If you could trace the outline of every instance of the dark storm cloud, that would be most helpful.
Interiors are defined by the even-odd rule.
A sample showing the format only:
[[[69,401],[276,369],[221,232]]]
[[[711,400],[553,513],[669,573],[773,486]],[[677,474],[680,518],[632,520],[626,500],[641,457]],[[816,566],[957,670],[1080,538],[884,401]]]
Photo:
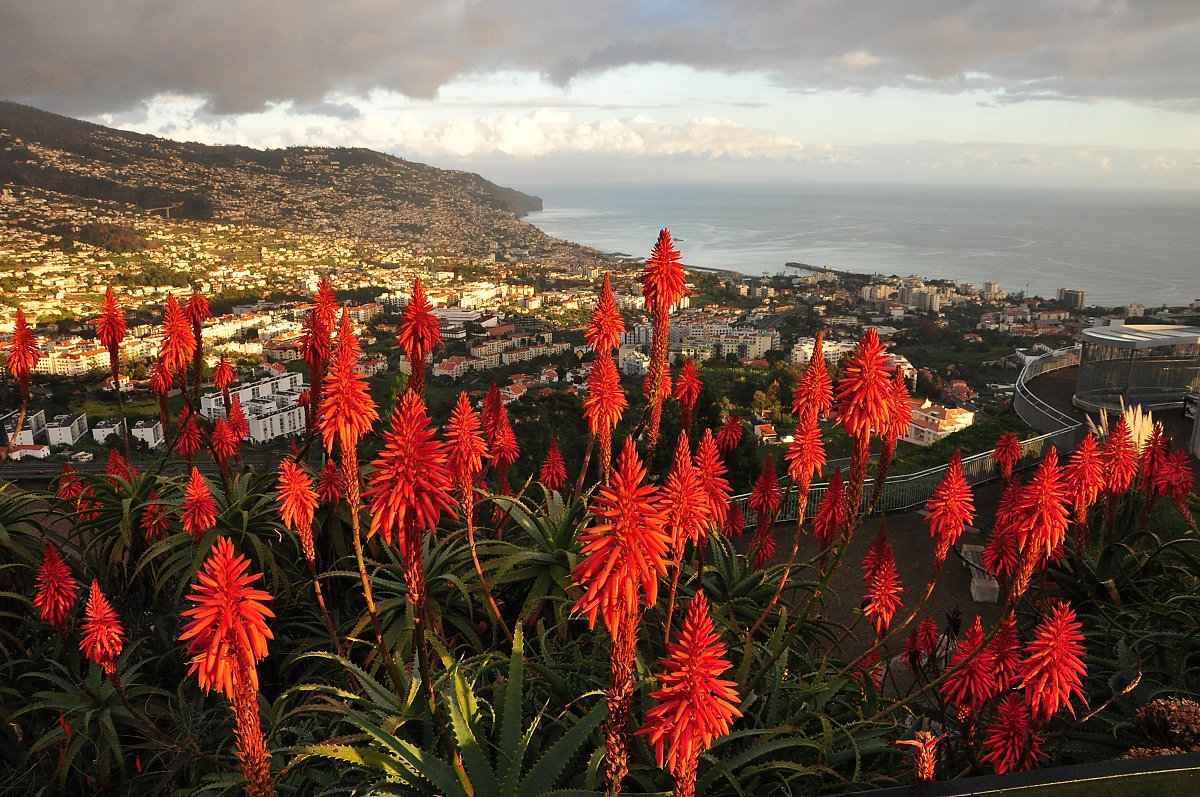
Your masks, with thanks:
[[[449,79],[503,69],[534,70],[559,83],[621,66],[659,62],[726,71],[761,70],[779,84],[798,91],[908,87],[950,92],[981,88],[1000,92],[1004,101],[1047,98],[1114,98],[1200,112],[1200,1],[1183,0],[939,0],[753,2],[592,0],[572,5],[553,0],[294,0],[74,0],[11,0],[0,5],[0,95],[79,114],[121,111],[161,92],[204,96],[212,114],[246,113],[283,100],[313,109],[335,96],[360,96],[374,89],[397,90],[411,97],[431,98]],[[348,108],[329,107],[334,115],[352,113]]]

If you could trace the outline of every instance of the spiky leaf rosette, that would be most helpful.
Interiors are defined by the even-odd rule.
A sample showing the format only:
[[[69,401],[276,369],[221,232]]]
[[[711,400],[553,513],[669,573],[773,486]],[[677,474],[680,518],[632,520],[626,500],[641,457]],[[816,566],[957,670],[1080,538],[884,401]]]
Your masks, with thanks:
[[[1020,439],[1014,432],[1006,431],[1000,435],[993,450],[991,457],[1000,467],[1003,480],[1007,483],[1011,478],[1013,467],[1020,459],[1022,452],[1022,445]]]
[[[1109,493],[1116,494],[1121,493],[1128,489],[1137,471],[1137,454],[1136,445],[1123,413],[1118,421],[1105,438],[1103,448],[1103,458],[1106,474],[1105,488]]]
[[[193,328],[173,294],[168,296],[162,319],[162,333],[163,337],[159,354],[159,361],[173,374],[184,372],[190,363],[197,345]]]
[[[882,527],[872,547],[873,554],[869,569],[864,562],[864,578],[866,586],[864,613],[880,635],[887,630],[896,611],[901,604],[900,595],[903,591],[897,568],[893,550]]]
[[[80,646],[89,661],[101,666],[108,675],[113,675],[116,671],[115,661],[123,649],[124,630],[118,616],[94,579],[91,585],[85,611],[85,617],[82,624],[83,635]]]
[[[973,493],[963,474],[960,451],[956,449],[944,475],[925,505],[929,511],[928,520],[932,537],[936,538],[935,560],[938,566],[944,561],[950,548],[962,533],[966,525],[974,521]]]
[[[655,704],[647,711],[645,724],[636,734],[647,736],[655,752],[659,766],[665,765],[677,779],[689,776],[694,779],[696,762],[700,753],[709,748],[716,739],[728,733],[734,720],[740,715],[736,682],[719,677],[732,667],[710,616],[708,602],[703,591],[699,591],[692,600],[677,640],[668,644],[666,654],[660,661],[663,671],[658,677],[659,688],[650,695]]]
[[[846,503],[846,495],[841,468],[837,467],[819,504],[812,522],[814,534],[821,548],[825,549],[830,546],[839,533],[842,533],[849,520],[849,512]]]
[[[588,327],[585,332],[585,338],[589,347],[597,354],[607,354],[621,345],[621,336],[625,329],[624,319],[616,303],[611,286],[610,274],[605,272],[599,298]]]
[[[838,384],[836,402],[838,417],[842,425],[853,438],[865,438],[874,432],[881,432],[886,428],[890,411],[890,371],[885,350],[874,327],[870,327],[847,360]]]
[[[788,464],[788,474],[805,493],[814,476],[822,470],[826,463],[825,449],[821,433],[815,413],[802,413],[785,457]]]
[[[37,363],[41,358],[41,353],[37,347],[32,330],[28,325],[23,311],[18,307],[15,322],[14,331],[7,345],[6,364],[7,369],[19,386],[23,397],[28,400],[30,377]]]
[[[36,591],[33,604],[39,611],[41,617],[49,622],[57,629],[62,629],[66,616],[74,604],[77,594],[79,585],[73,578],[68,567],[62,559],[57,549],[50,543],[45,544],[43,563],[39,569],[36,581]]]
[[[728,472],[710,429],[706,429],[697,448],[695,459],[695,465],[709,502],[709,514],[713,525],[717,530],[723,527],[727,516],[729,501],[732,491],[729,481],[725,478]]]
[[[987,647],[975,652],[984,643],[985,635],[982,628],[981,620],[978,616],[960,641],[950,659],[951,672],[943,683],[941,689],[942,696],[966,712],[973,713],[980,710],[999,690],[994,670],[992,655]],[[953,670],[961,664],[961,668]]]
[[[448,464],[453,482],[461,490],[470,490],[483,467],[483,458],[488,455],[487,444],[482,431],[482,424],[479,415],[474,409],[466,393],[461,391],[446,427],[448,451]]]
[[[983,761],[991,764],[997,774],[1003,774],[1011,770],[1030,770],[1041,755],[1041,739],[1033,728],[1029,711],[1023,698],[1019,693],[1010,693],[1000,700],[985,739]]]
[[[264,603],[273,599],[268,592],[249,586],[263,576],[249,572],[251,562],[245,556],[235,554],[232,542],[222,535],[217,540],[197,574],[197,580],[187,598],[194,606],[181,613],[189,619],[180,636],[180,641],[186,642],[192,658],[189,674],[196,674],[200,686],[206,691],[217,689],[233,700],[237,683],[240,668],[246,672],[254,689],[258,686],[254,664],[267,655],[267,641],[274,637],[265,620],[275,615]]]
[[[185,491],[181,519],[183,527],[194,539],[198,539],[215,524],[217,516],[217,507],[207,483],[197,468],[193,466],[188,485]]]
[[[813,353],[794,391],[792,405],[793,413],[802,418],[805,414],[812,414],[815,418],[825,415],[833,407],[833,385],[823,353],[823,331],[817,332]]]
[[[628,440],[615,462],[609,485],[601,486],[590,508],[598,521],[581,536],[580,559],[572,574],[574,582],[585,590],[574,609],[584,614],[593,628],[598,615],[602,616],[610,634],[616,632],[621,617],[636,612],[641,602],[639,592],[645,595],[645,605],[652,605],[657,601],[658,578],[666,573],[666,555],[670,541],[666,527],[666,521],[656,500],[658,491],[654,485],[645,484],[646,471],[638,456],[632,440]]]
[[[1036,557],[1036,561],[1043,561],[1051,556],[1064,540],[1069,519],[1068,509],[1072,498],[1057,462],[1057,451],[1052,446],[1047,451],[1029,483],[1021,493],[1021,501],[1016,511],[1020,520],[1015,527],[1019,548]]]
[[[688,542],[698,542],[710,521],[709,503],[707,495],[692,460],[687,438],[681,434],[674,453],[672,464],[660,492],[659,503],[667,521],[667,531],[672,541],[672,555],[677,560],[681,558]]]
[[[317,424],[327,451],[332,452],[335,440],[341,452],[352,455],[361,439],[370,429],[378,414],[364,378],[355,371],[361,352],[347,312],[342,311],[335,349],[322,386],[321,404]]]
[[[741,440],[744,429],[740,416],[735,414],[729,417],[718,431],[715,440],[717,446],[721,452],[726,452],[738,446]]]
[[[1025,657],[1019,667],[1019,674],[1031,712],[1040,721],[1048,721],[1058,709],[1065,706],[1074,714],[1071,698],[1077,697],[1086,705],[1086,698],[1082,686],[1082,679],[1086,674],[1086,666],[1083,661],[1084,652],[1082,627],[1069,603],[1056,602],[1034,630],[1033,637],[1025,646]]]
[[[563,459],[557,443],[557,437],[552,437],[549,449],[541,467],[539,475],[539,482],[550,490],[555,491],[560,490],[566,481],[566,471]]]
[[[392,413],[391,428],[384,433],[383,446],[374,462],[367,489],[362,496],[371,508],[371,521],[368,538],[379,532],[389,545],[395,540],[403,555],[413,542],[405,535],[410,531],[415,533],[435,527],[443,512],[452,512],[451,488],[452,484],[445,445],[436,439],[422,399],[414,393],[406,392],[398,400]]]
[[[686,275],[681,262],[681,254],[673,245],[671,233],[665,228],[660,231],[640,280],[647,310],[652,313],[666,315],[672,306],[689,293],[686,287]]]

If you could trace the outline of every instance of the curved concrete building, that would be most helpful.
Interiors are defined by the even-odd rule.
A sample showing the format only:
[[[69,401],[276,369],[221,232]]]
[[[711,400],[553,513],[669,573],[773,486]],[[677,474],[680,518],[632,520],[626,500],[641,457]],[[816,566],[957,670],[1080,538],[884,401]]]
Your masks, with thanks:
[[[1114,325],[1084,329],[1076,389],[1073,399],[1075,405],[1088,410],[1118,410],[1122,398],[1126,405],[1140,404],[1147,408],[1182,406],[1184,396],[1200,388],[1200,327],[1169,325]]]

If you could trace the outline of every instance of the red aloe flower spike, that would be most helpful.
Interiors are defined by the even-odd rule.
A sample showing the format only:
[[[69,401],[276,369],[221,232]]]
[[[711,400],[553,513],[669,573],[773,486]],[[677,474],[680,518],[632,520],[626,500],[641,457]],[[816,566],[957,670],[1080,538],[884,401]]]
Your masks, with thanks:
[[[166,506],[158,502],[159,498],[157,490],[151,490],[142,514],[140,525],[144,535],[145,540],[149,543],[158,539],[169,527],[168,511]]]
[[[669,230],[662,229],[646,263],[641,280],[647,311],[653,314],[653,331],[649,372],[652,381],[660,380],[666,365],[669,330],[669,313],[672,307],[689,292],[686,286],[686,275],[680,260],[682,255],[674,248]],[[650,415],[646,430],[648,443],[652,451],[656,447],[660,429],[663,388],[660,381],[659,389],[647,391]]]
[[[199,327],[207,320],[213,318],[208,302],[204,294],[198,291],[193,291],[189,296],[185,305],[185,314],[189,322],[195,327]]]
[[[932,783],[935,778],[936,756],[936,749],[939,742],[946,738],[946,734],[935,735],[927,731],[916,731],[914,740],[897,740],[894,744],[909,746],[914,749],[913,771],[916,782],[920,784]]]
[[[552,437],[550,446],[541,468],[539,476],[539,480],[548,490],[557,491],[561,489],[566,481],[566,474],[565,465],[558,446],[556,437]]]
[[[823,331],[817,332],[813,353],[794,391],[792,406],[793,412],[798,418],[810,414],[818,418],[829,412],[833,405],[833,386],[823,354]]]
[[[782,494],[776,474],[773,453],[769,453],[764,461],[762,468],[749,496],[749,507],[755,512],[758,524],[760,528],[769,523],[772,516],[779,507],[782,499]]]
[[[681,558],[687,542],[698,543],[710,521],[708,496],[693,464],[687,438],[681,434],[678,442],[670,469],[660,492],[660,504],[667,521],[667,530],[672,542],[672,557],[677,561]]]
[[[56,490],[56,494],[60,499],[67,500],[74,500],[79,498],[83,491],[84,485],[77,473],[71,466],[69,462],[64,462]]]
[[[1171,500],[1180,514],[1189,523],[1193,522],[1187,503],[1188,497],[1192,491],[1194,478],[1188,453],[1183,449],[1174,449],[1163,461],[1155,474],[1153,489],[1156,495],[1163,496]]]
[[[202,438],[200,429],[195,417],[190,408],[184,407],[181,411],[175,444],[175,448],[178,453],[190,462],[192,458],[202,445]]]
[[[494,424],[495,438],[489,441],[489,447],[498,477],[500,493],[507,496],[511,490],[507,475],[508,468],[516,462],[520,453],[520,447],[510,422],[506,407],[501,405]]]
[[[694,464],[709,502],[709,515],[714,528],[719,529],[725,524],[732,490],[729,481],[725,478],[727,469],[721,457],[711,431],[706,429],[697,448]]]
[[[1086,697],[1082,688],[1082,679],[1087,670],[1082,658],[1084,653],[1082,627],[1069,603],[1056,602],[1034,630],[1032,639],[1025,645],[1025,659],[1021,662],[1019,677],[1023,684],[1026,698],[1033,716],[1041,721],[1048,721],[1059,708],[1065,706],[1074,714],[1071,698],[1078,697],[1086,706]]]
[[[121,489],[118,480],[131,481],[137,478],[138,474],[137,468],[123,456],[118,449],[110,449],[106,465],[106,474],[115,489]]]
[[[997,519],[983,552],[983,565],[988,575],[994,578],[1011,578],[1016,575],[1020,561],[1020,554],[1017,547],[1016,528],[1020,522],[1020,515],[1011,511],[1003,514],[997,511]],[[1019,482],[1013,481],[1009,488],[1017,487],[1016,500],[1020,501],[1022,488]],[[1001,508],[1006,500],[1001,498]],[[1005,497],[1010,494],[1006,490]]]
[[[233,382],[235,374],[232,362],[222,354],[213,370],[212,378],[214,386],[219,390],[226,390]]]
[[[1106,472],[1105,489],[1111,494],[1120,494],[1128,489],[1137,471],[1137,456],[1136,447],[1124,415],[1123,414],[1105,439],[1102,454]]]
[[[682,427],[685,434],[691,434],[691,424],[693,411],[703,386],[698,374],[697,367],[694,360],[688,359],[683,366],[674,388],[674,394],[681,407],[682,413]]]
[[[992,657],[992,667],[1000,690],[1006,689],[1016,681],[1020,671],[1020,643],[1014,614],[1010,612],[999,621],[1000,629],[988,644],[988,650]]]
[[[62,559],[57,549],[50,543],[45,544],[43,563],[39,569],[36,581],[37,589],[32,605],[40,611],[41,618],[51,623],[60,634],[65,630],[64,623],[66,616],[75,603],[79,585],[73,578],[68,567]]]
[[[115,661],[122,651],[124,631],[120,620],[94,578],[91,586],[85,610],[85,618],[82,624],[83,637],[80,646],[89,661],[101,666],[109,677],[116,673]]]
[[[229,460],[237,456],[239,449],[239,441],[232,425],[223,418],[219,418],[216,423],[211,436],[211,443],[214,456],[224,470]]]
[[[306,559],[314,559],[315,553],[312,532],[312,523],[318,503],[318,497],[311,478],[294,460],[286,458],[279,463],[277,487],[280,516],[285,526],[299,534]]]
[[[886,428],[890,409],[890,371],[885,350],[874,327],[870,327],[847,360],[838,384],[836,401],[838,417],[842,425],[852,437],[859,438],[867,437],[873,432],[880,433]]]
[[[731,498],[728,504],[727,511],[726,520],[723,531],[727,537],[734,539],[738,538],[744,533],[745,527],[745,518],[742,506],[737,500]]]
[[[323,366],[332,355],[332,340],[338,317],[337,308],[337,300],[327,278],[321,279],[310,310],[303,324],[301,349],[303,357],[309,367],[313,385],[319,384],[323,373]]]
[[[240,400],[238,395],[234,394],[231,398],[228,415],[228,421],[236,436],[239,441],[246,439],[249,434],[249,424]]]
[[[97,338],[110,354],[110,370],[116,375],[119,370],[119,347],[126,335],[127,329],[127,323],[123,310],[116,301],[112,288],[108,287],[101,305],[100,315],[97,324]]]
[[[466,393],[461,391],[446,427],[448,449],[448,462],[453,482],[464,493],[471,489],[476,479],[483,469],[483,458],[488,455],[487,443],[483,435],[480,415],[474,410]]]
[[[493,439],[496,420],[503,405],[503,400],[496,383],[492,381],[482,403],[481,412],[481,419],[485,434],[489,442]]]
[[[1011,480],[1013,467],[1019,460],[1022,454],[1022,444],[1020,439],[1014,432],[1008,431],[1000,435],[990,457],[999,465],[1003,483],[1007,486]]]
[[[697,762],[700,754],[731,729],[733,720],[741,716],[736,682],[719,677],[732,667],[709,613],[708,603],[703,591],[699,591],[691,602],[677,641],[667,644],[667,655],[659,660],[664,672],[658,676],[659,689],[650,694],[656,704],[647,711],[645,724],[636,734],[646,736],[654,749],[660,767],[665,765],[676,779],[676,795],[693,796]]]
[[[345,487],[341,472],[333,459],[328,459],[319,475],[317,489],[322,505],[331,505],[340,500],[344,493]]]
[[[199,540],[207,530],[215,524],[217,516],[217,507],[207,483],[197,468],[193,466],[189,482],[184,494],[184,501],[181,518],[183,527],[195,540]]]
[[[941,633],[935,620],[931,617],[925,617],[919,622],[916,634],[916,641],[917,649],[927,657],[932,656],[937,652],[941,639]]]
[[[826,461],[824,445],[816,414],[812,413],[802,413],[789,448],[785,455],[785,459],[788,463],[788,474],[798,486],[801,494],[805,494],[814,476],[824,468]]]
[[[944,475],[926,504],[931,535],[937,539],[935,555],[935,567],[939,569],[944,562],[947,554],[966,526],[974,521],[974,508],[972,491],[963,474],[960,451],[956,449]]]
[[[606,354],[597,356],[588,378],[587,388],[588,394],[584,401],[584,416],[591,432],[600,444],[599,472],[602,483],[607,479],[611,460],[611,436],[628,404],[615,363],[611,355]]]
[[[865,607],[863,611],[875,628],[877,635],[882,635],[887,629],[893,616],[901,604],[900,593],[904,592],[900,580],[892,547],[887,538],[885,528],[881,525],[880,530],[864,562],[864,579],[866,583]]]
[[[353,456],[359,441],[370,429],[378,414],[364,378],[354,370],[361,352],[347,312],[343,309],[334,353],[322,386],[322,401],[317,422],[326,450],[332,452],[335,439],[343,455]]]
[[[162,330],[163,338],[159,355],[159,362],[163,364],[169,374],[186,374],[186,370],[191,362],[197,343],[192,326],[172,293],[168,297],[162,320]]]
[[[268,592],[250,586],[262,574],[249,574],[249,559],[235,553],[229,538],[219,537],[202,566],[188,599],[196,605],[182,613],[184,617],[191,617],[180,636],[193,656],[189,674],[196,673],[200,685],[204,690],[219,689],[231,700],[235,723],[235,741],[244,774],[248,782],[247,793],[253,797],[273,797],[275,793],[271,780],[270,757],[262,732],[258,712],[256,663],[267,655],[267,641],[274,638],[265,620],[275,614],[263,603],[273,599]]]
[[[1019,548],[1039,562],[1051,557],[1064,540],[1069,519],[1068,511],[1071,496],[1057,463],[1057,451],[1052,446],[1047,451],[1029,483],[1021,493],[1021,503],[1016,511],[1021,520],[1015,528]]]
[[[607,354],[620,345],[622,334],[625,330],[624,319],[615,301],[611,286],[610,275],[606,271],[598,301],[585,334],[585,340],[592,351],[600,355]]]
[[[1089,431],[1085,435],[1072,454],[1065,469],[1064,474],[1072,495],[1072,502],[1075,508],[1075,519],[1082,532],[1086,534],[1087,511],[1096,501],[1105,484],[1106,473],[1100,448],[1093,434]]]
[[[841,468],[837,467],[822,498],[812,522],[814,534],[821,549],[827,549],[848,522],[848,508],[846,504]]]
[[[716,444],[722,453],[729,451],[738,446],[741,440],[743,432],[743,425],[739,415],[732,415],[725,422],[717,433],[715,439]]]
[[[646,471],[631,440],[627,440],[615,463],[609,485],[601,487],[593,500],[592,511],[598,522],[582,535],[580,559],[573,572],[573,581],[584,588],[584,593],[575,605],[575,610],[586,614],[590,626],[594,627],[597,616],[602,616],[610,633],[615,632],[621,615],[631,614],[640,608],[639,592],[644,593],[646,607],[657,601],[658,578],[666,573],[666,559],[670,538],[665,527],[667,521],[656,499],[658,491],[654,485],[645,484]]]
[[[423,531],[435,527],[443,512],[453,513],[450,492],[452,484],[445,445],[436,439],[428,418],[423,400],[416,393],[406,392],[398,401],[392,413],[390,429],[383,433],[383,447],[372,464],[373,468],[363,499],[371,506],[371,522],[367,538],[379,532],[388,544],[395,543],[403,556],[408,556]]]
[[[424,399],[426,360],[436,346],[443,342],[439,327],[439,320],[433,313],[433,308],[426,295],[420,279],[415,278],[412,295],[405,308],[398,330],[397,343],[410,362],[411,370],[407,386]]]
[[[882,449],[873,482],[872,503],[878,500],[882,493],[895,453],[898,440],[908,434],[912,418],[912,405],[907,383],[901,371],[897,367],[892,373],[888,397],[889,407],[887,421],[882,431]]]
[[[1018,769],[1030,770],[1041,755],[1041,740],[1033,728],[1029,711],[1020,693],[1011,693],[1002,698],[996,710],[984,744],[985,752],[981,760],[992,764],[996,773],[1001,774]]]
[[[960,641],[950,659],[949,666],[951,671],[941,686],[941,695],[965,712],[973,714],[985,705],[999,690],[993,665],[993,657],[986,646],[976,654],[976,649],[983,645],[985,637],[979,616]]]
[[[18,308],[16,315],[14,331],[7,347],[6,366],[9,372],[18,384],[24,399],[28,400],[31,374],[42,355],[36,344],[33,332],[28,325],[23,311]]]

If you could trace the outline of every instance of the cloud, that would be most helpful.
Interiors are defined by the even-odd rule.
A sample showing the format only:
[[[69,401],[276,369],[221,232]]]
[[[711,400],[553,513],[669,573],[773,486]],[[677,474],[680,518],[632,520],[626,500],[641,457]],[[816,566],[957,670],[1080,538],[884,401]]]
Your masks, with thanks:
[[[418,158],[536,158],[558,155],[582,155],[650,157],[688,157],[706,159],[796,158],[805,148],[800,141],[747,126],[726,118],[705,116],[674,125],[642,114],[582,121],[567,109],[547,108],[520,114],[511,113],[490,117],[460,115],[432,123],[411,112],[392,117],[352,113],[330,120],[324,107],[288,108],[283,125],[269,122],[270,132],[264,137],[257,131],[254,117],[235,125],[223,117],[203,114],[194,100],[163,100],[153,103],[153,115],[137,114],[138,127],[166,137],[218,144],[244,144],[254,141],[270,147],[297,145],[364,146]],[[115,118],[105,121],[118,123],[126,120]]]
[[[799,0],[789,3],[731,3],[720,0],[594,0],[583,6],[550,0],[509,0],[503,3],[372,0],[338,3],[327,0],[209,0],[191,3],[156,0],[14,0],[0,5],[0,95],[79,115],[120,112],[162,93],[202,97],[213,114],[257,112],[275,102],[314,107],[333,96],[362,97],[374,90],[396,91],[415,98],[432,98],[451,80],[503,70],[538,73],[561,85],[623,66],[665,63],[726,72],[759,71],[795,91],[907,88],[954,93],[988,89],[1010,102],[1050,97],[1085,100],[1115,98],[1176,110],[1200,112],[1200,5],[1192,0],[1102,2],[1095,0],[895,0],[885,3],[831,3],[826,0]]]

